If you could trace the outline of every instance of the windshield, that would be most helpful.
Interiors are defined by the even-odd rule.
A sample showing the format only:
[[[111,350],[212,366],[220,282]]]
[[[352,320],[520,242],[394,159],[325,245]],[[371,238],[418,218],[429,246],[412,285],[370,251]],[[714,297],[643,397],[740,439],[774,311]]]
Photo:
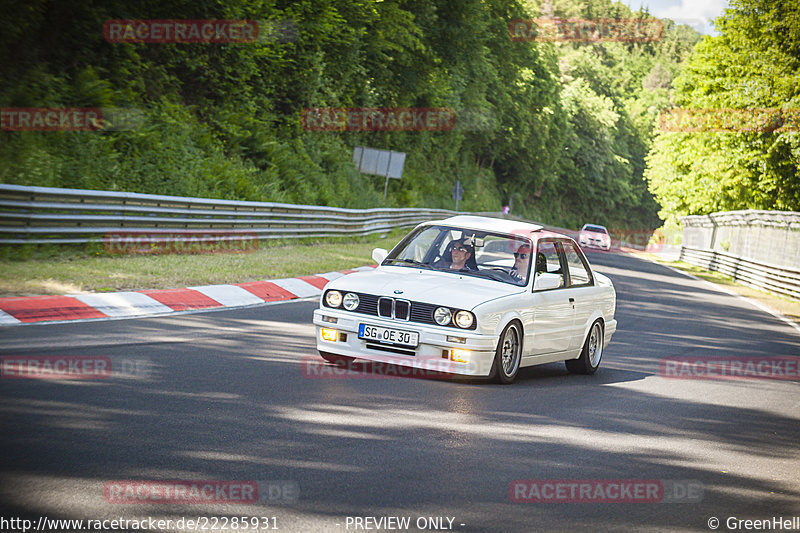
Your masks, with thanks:
[[[605,228],[601,226],[589,225],[585,225],[583,229],[586,231],[601,233],[605,234],[607,232]]]
[[[425,226],[408,235],[389,255],[382,264],[387,265],[421,268],[485,278],[521,286],[527,285],[531,259],[531,241],[518,235],[498,234],[445,226]]]

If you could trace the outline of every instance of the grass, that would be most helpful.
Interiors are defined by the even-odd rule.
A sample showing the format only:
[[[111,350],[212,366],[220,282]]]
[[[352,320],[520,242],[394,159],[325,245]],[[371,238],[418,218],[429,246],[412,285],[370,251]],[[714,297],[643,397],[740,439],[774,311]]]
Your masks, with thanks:
[[[197,285],[235,283],[300,276],[340,270],[372,264],[371,253],[374,247],[390,249],[407,233],[408,229],[398,229],[388,233],[356,238],[321,239],[284,242],[261,242],[259,248],[253,252],[233,253],[151,255],[108,255],[97,245],[82,248],[49,246],[35,247],[5,247],[0,253],[0,296],[26,296],[186,287]],[[800,301],[757,290],[738,284],[728,277],[686,263],[663,261],[655,255],[640,253],[644,257],[679,269],[713,283],[722,285],[739,294],[757,301],[779,312],[800,325]]]
[[[24,249],[5,249],[0,257],[0,296],[24,296],[186,287],[197,285],[233,283],[301,276],[340,270],[372,264],[371,253],[375,247],[390,249],[408,232],[408,228],[365,237],[310,240],[299,242],[261,242],[258,249],[250,252],[230,253],[151,255],[108,255],[100,247],[80,249],[50,246]]]
[[[800,325],[800,301],[769,292],[759,290],[737,283],[731,278],[716,272],[708,271],[699,267],[680,261],[665,261],[652,254],[637,254],[645,256],[659,263],[664,264],[688,273],[707,281],[725,287],[733,292],[756,301],[769,308],[780,313],[793,322]]]

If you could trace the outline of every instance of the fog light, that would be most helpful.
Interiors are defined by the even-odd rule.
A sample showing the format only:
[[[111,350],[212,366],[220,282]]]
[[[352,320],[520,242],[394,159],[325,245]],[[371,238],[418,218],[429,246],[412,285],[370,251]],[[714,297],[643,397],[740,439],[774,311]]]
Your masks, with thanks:
[[[456,349],[450,349],[450,360],[455,362],[462,363],[469,363],[469,357],[470,353],[468,350]]]
[[[335,342],[337,338],[338,331],[334,329],[322,328],[321,331],[321,338],[326,341]]]

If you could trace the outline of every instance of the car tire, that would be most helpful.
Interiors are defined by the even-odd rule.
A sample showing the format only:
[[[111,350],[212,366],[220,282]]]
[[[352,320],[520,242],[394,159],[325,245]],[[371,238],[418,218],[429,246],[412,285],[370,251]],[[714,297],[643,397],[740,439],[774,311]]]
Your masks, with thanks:
[[[592,324],[584,344],[579,358],[565,361],[566,367],[570,373],[588,375],[594,374],[597,370],[600,364],[602,358],[604,343],[604,332],[602,322],[598,319]]]
[[[492,374],[499,383],[504,384],[511,384],[517,377],[521,363],[522,343],[523,338],[521,325],[515,321],[511,321],[504,329],[499,338],[492,370]]]
[[[344,366],[353,361],[355,358],[347,356],[343,356],[334,354],[327,352],[319,351],[320,356],[324,359],[330,363],[341,366]]]

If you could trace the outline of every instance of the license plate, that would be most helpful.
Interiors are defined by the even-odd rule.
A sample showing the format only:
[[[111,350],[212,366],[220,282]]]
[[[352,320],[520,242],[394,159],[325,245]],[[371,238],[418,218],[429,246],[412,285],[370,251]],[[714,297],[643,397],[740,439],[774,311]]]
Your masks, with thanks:
[[[416,347],[418,344],[419,336],[419,332],[412,332],[364,324],[360,324],[358,336],[361,339],[376,341],[380,343]]]

